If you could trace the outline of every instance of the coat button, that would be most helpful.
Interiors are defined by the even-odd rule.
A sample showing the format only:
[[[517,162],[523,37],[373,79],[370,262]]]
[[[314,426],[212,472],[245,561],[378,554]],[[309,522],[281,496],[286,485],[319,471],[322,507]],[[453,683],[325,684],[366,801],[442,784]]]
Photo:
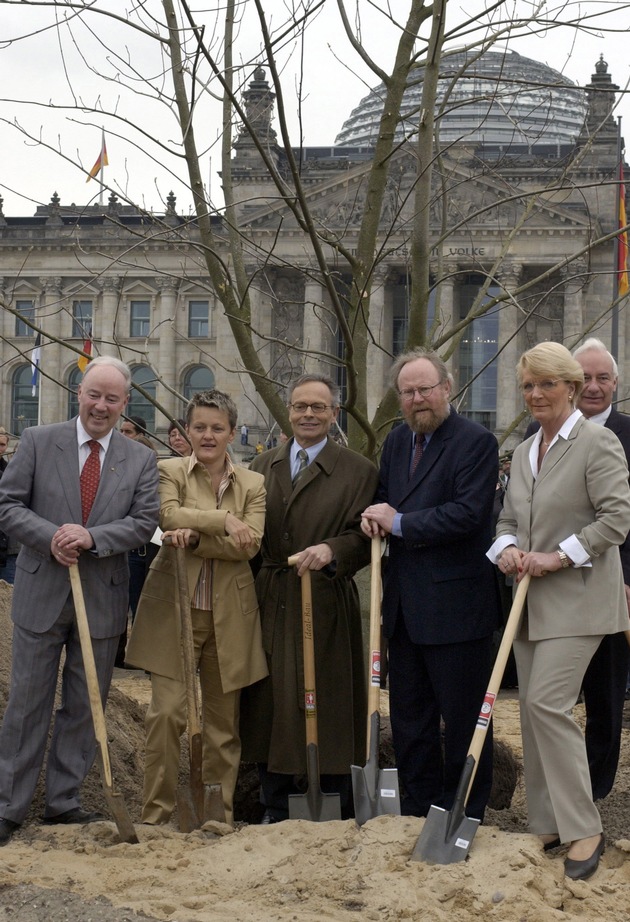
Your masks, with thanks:
[[[287,541],[290,540],[290,536],[288,533],[284,533],[283,538],[283,540]]]

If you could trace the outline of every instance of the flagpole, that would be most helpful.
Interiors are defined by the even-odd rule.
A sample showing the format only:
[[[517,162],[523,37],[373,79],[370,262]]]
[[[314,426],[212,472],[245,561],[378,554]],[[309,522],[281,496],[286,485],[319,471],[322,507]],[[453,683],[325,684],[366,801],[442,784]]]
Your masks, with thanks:
[[[620,244],[619,233],[614,237],[614,251],[613,255],[614,261],[613,292],[612,324],[611,331],[611,352],[614,358],[618,360],[619,334],[619,309],[618,305],[619,291],[619,252]],[[621,183],[622,146],[621,141],[621,116],[618,116],[617,159],[616,157],[615,176],[615,221],[619,230]]]
[[[99,180],[100,184],[99,203],[99,207],[103,206],[104,175],[105,171],[105,162],[106,158],[104,157],[105,145],[104,126],[102,126],[102,132],[101,155],[102,160],[101,165],[101,170]]]

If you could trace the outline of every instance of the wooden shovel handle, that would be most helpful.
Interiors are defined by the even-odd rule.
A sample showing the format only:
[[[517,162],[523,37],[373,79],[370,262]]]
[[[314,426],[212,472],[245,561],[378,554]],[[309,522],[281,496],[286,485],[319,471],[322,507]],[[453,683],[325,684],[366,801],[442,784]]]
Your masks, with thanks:
[[[477,723],[468,752],[468,756],[474,756],[474,767],[469,784],[466,799],[471,790],[492,714],[511,648],[519,628],[522,613],[530,581],[530,575],[526,574],[519,583],[505,628],[500,646],[489,682]]]
[[[196,680],[196,669],[194,653],[194,644],[191,615],[191,610],[185,552],[185,547],[174,547],[175,554],[180,615],[182,655],[185,681],[189,740],[191,746],[194,737],[201,733]]]
[[[306,731],[306,742],[307,746],[311,744],[318,745],[317,716],[313,623],[311,577],[311,570],[306,570],[301,577],[302,623],[303,646],[304,696]],[[298,564],[298,556],[294,555],[287,560],[290,567]]]
[[[380,698],[381,676],[381,570],[382,540],[379,536],[374,536],[371,543],[370,614],[369,641],[370,671],[368,681],[368,753],[369,747],[370,725],[372,713],[379,710]]]
[[[78,563],[70,564],[69,572],[74,605],[90,705],[94,726],[95,736],[100,749],[105,785],[111,789],[112,785],[112,774],[108,748],[106,727],[95,662]]]

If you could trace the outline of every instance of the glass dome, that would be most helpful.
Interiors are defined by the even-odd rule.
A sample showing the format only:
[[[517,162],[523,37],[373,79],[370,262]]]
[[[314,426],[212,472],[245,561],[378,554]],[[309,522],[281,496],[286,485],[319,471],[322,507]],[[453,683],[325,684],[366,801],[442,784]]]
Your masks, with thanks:
[[[532,147],[542,144],[573,144],[577,138],[583,125],[587,109],[585,92],[559,73],[546,65],[509,51],[488,51],[478,60],[469,52],[458,52],[442,57],[436,112],[442,145],[460,142],[506,148],[513,145]],[[337,146],[372,147],[377,137],[379,121],[385,98],[385,88],[381,84],[364,97],[345,122],[335,141]],[[413,70],[405,92],[395,140],[411,139],[415,136],[418,114],[421,108],[422,67]],[[439,116],[439,109],[445,99],[444,111]]]

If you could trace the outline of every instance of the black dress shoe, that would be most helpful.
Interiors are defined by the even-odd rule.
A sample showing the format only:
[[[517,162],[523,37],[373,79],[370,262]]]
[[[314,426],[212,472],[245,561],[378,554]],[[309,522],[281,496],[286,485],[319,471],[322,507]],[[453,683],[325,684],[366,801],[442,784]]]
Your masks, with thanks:
[[[71,824],[86,824],[94,822],[107,820],[105,816],[97,812],[89,812],[77,807],[57,815],[43,818],[43,825],[55,825],[60,824],[64,825]]]
[[[558,847],[562,844],[560,839],[561,838],[557,837],[550,841],[543,844],[543,848],[545,852],[552,850]]]
[[[11,839],[14,832],[19,828],[20,824],[8,819],[0,818],[0,847],[7,845]]]
[[[598,844],[589,858],[582,860],[578,860],[566,858],[564,867],[566,876],[574,880],[585,880],[592,876],[597,869],[601,856],[605,849],[605,839],[602,833]]]
[[[260,825],[268,825],[275,824],[281,821],[276,817],[267,811],[265,811],[261,820],[260,821]]]

